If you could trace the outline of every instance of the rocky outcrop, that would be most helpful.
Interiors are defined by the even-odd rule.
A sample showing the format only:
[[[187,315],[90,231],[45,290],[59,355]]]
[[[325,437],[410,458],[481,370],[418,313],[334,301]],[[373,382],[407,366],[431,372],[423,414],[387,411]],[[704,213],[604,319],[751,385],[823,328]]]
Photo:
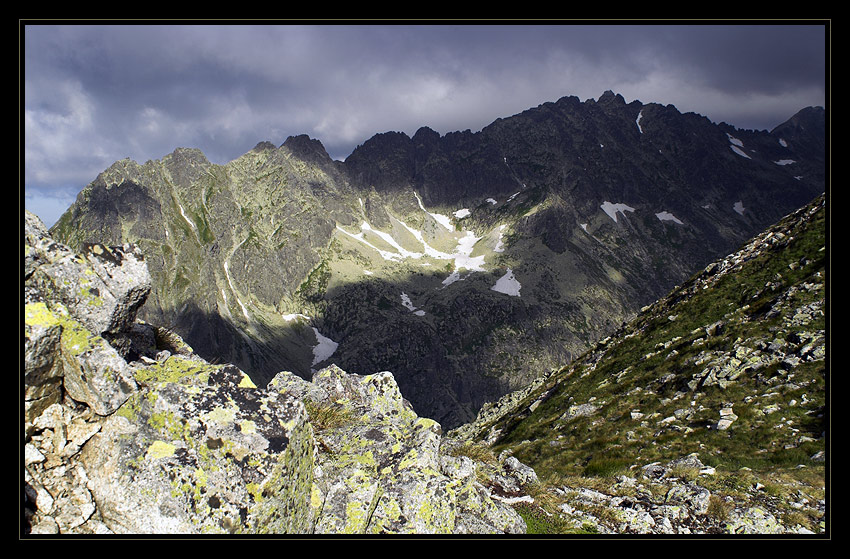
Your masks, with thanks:
[[[462,449],[444,444],[440,425],[433,420],[418,417],[401,395],[392,375],[387,372],[364,376],[347,374],[337,367],[331,366],[316,373],[310,383],[290,373],[279,373],[269,385],[269,390],[301,395],[314,418],[315,440],[318,447],[314,485],[315,497],[323,504],[315,526],[314,533],[523,533],[525,524],[513,509],[498,500],[504,493],[494,493],[492,488],[499,487],[496,477],[511,469],[509,456],[503,466],[492,467],[463,455]],[[489,479],[490,489],[480,482]],[[522,491],[515,481],[517,494]]]
[[[439,423],[416,415],[401,395],[391,372],[353,376],[334,366],[318,371],[311,382],[281,371],[265,389],[256,387],[247,374],[231,364],[213,364],[200,358],[174,333],[138,320],[136,314],[151,286],[142,254],[133,246],[110,247],[96,245],[80,255],[53,241],[35,216],[25,215],[25,339],[24,510],[27,534],[414,533],[522,533],[526,524],[506,500],[522,497],[534,474],[509,455],[486,463],[443,438]]]
[[[663,464],[655,462],[616,477],[614,483],[601,489],[598,485],[582,486],[579,482],[555,487],[552,493],[566,501],[557,506],[566,526],[579,531],[601,534],[716,534],[739,535],[814,534],[812,530],[798,524],[787,526],[783,519],[782,507],[773,502],[764,486],[743,474],[740,477],[741,492],[734,498],[709,490],[714,484],[715,469],[703,464],[696,453]],[[825,500],[805,496],[800,492],[789,498],[785,504],[791,503],[797,510],[810,509],[822,517],[825,511]]]

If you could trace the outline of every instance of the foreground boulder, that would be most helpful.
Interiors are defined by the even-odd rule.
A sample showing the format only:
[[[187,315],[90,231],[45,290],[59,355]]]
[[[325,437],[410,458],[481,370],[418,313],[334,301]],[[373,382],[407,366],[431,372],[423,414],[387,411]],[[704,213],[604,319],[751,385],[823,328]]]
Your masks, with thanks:
[[[316,372],[311,382],[283,371],[265,388],[256,387],[247,374],[231,364],[212,364],[198,357],[180,338],[168,330],[138,321],[136,315],[151,286],[142,254],[134,246],[110,247],[95,245],[80,255],[51,240],[38,218],[27,213],[25,231],[24,342],[25,532],[35,534],[85,533],[89,534],[334,533],[522,533],[526,525],[510,505],[511,499],[531,499],[524,493],[529,470],[510,457],[484,462],[444,438],[439,423],[417,416],[402,396],[391,372],[353,376],[334,366]]]
[[[493,469],[464,455],[462,450],[443,440],[441,426],[433,420],[418,417],[403,398],[391,373],[385,372],[364,376],[347,374],[335,365],[315,373],[311,384],[290,373],[280,373],[269,383],[269,388],[302,395],[314,418],[315,438],[319,447],[316,482],[317,497],[323,502],[315,533],[521,533],[525,531],[525,523],[511,507],[498,500],[497,475],[509,469],[510,459]]]

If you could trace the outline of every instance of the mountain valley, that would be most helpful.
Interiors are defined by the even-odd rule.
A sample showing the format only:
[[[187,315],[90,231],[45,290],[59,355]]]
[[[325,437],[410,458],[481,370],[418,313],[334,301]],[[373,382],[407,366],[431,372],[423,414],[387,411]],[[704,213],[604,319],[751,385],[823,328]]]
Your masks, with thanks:
[[[266,141],[227,165],[212,165],[199,150],[182,148],[156,162],[117,161],[92,182],[50,232],[76,250],[88,243],[138,243],[146,256],[154,286],[141,317],[171,327],[206,358],[236,363],[260,386],[284,369],[308,379],[312,371],[331,362],[355,372],[392,371],[417,412],[451,428],[472,420],[481,406],[572,360],[686,277],[824,190],[823,109],[805,109],[772,132],[740,130],[667,106],[626,101],[609,91],[596,101],[567,97],[492,123],[479,132],[454,132],[442,136],[424,127],[411,137],[397,131],[378,134],[357,148],[344,162],[330,160],[321,143],[306,136],[291,137],[279,147]]]

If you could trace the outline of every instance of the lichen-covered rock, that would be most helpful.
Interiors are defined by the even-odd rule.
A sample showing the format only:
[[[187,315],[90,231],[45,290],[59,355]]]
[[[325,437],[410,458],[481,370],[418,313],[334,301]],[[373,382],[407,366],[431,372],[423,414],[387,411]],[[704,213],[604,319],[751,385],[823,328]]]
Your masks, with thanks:
[[[32,419],[45,407],[60,400],[63,389],[77,401],[86,403],[103,416],[115,411],[136,389],[129,366],[103,336],[114,336],[132,328],[138,308],[150,292],[151,280],[143,258],[136,248],[130,246],[111,248],[97,246],[85,257],[52,240],[37,217],[27,212],[25,216],[25,374],[27,418]]]
[[[24,392],[26,421],[31,421],[50,405],[61,401],[63,376],[60,359],[58,359],[62,329],[60,322],[47,307],[44,303],[39,302],[25,306],[24,336],[25,340],[24,365]]]
[[[90,331],[96,335],[115,334],[129,328],[135,320],[138,309],[145,301],[151,289],[152,281],[140,250],[132,245],[109,247],[101,245],[88,245],[83,254],[76,254],[65,246],[52,241],[38,218],[29,214],[25,221],[25,279],[25,301],[40,300],[53,304],[61,303]]]
[[[730,519],[726,525],[727,531],[732,534],[779,534],[787,532],[786,528],[768,511],[759,507],[751,507],[744,510],[734,510],[730,515]]]
[[[106,524],[119,533],[302,533],[311,531],[309,503],[313,464],[312,432],[302,402],[284,394],[257,389],[243,372],[232,366],[215,366],[172,355],[165,363],[145,370],[147,386],[105,422],[103,429],[85,448],[80,459],[89,472],[89,486]]]
[[[118,409],[137,388],[129,365],[105,339],[88,331],[75,317],[69,316],[64,306],[56,302],[53,311],[42,300],[25,305],[25,406],[27,419],[31,420],[47,406],[60,400],[64,389],[75,401],[87,403],[99,415],[108,415]]]
[[[137,389],[130,366],[104,338],[93,334],[75,320],[64,320],[61,341],[61,355],[65,389],[71,397],[77,401],[86,403],[97,413],[104,416],[115,412]]]
[[[525,532],[524,522],[510,506],[495,500],[488,489],[477,481],[477,464],[470,458],[447,456],[442,451],[442,429],[437,422],[417,415],[403,398],[391,373],[387,372],[364,376],[346,373],[334,365],[314,373],[311,388],[282,372],[269,384],[281,390],[305,395],[311,402],[309,407],[316,423],[321,423],[315,434],[318,450],[318,473],[316,477],[315,496],[318,513],[315,533],[413,533],[424,534]]]
[[[50,239],[38,219],[28,213],[25,240],[25,371],[25,515],[33,533],[85,533],[310,532],[313,523],[309,511],[314,442],[302,402],[288,395],[257,389],[246,374],[232,366],[214,366],[193,355],[191,349],[170,331],[135,321],[135,312],[148,293],[150,280],[142,255],[130,247],[109,248],[93,244],[82,257]]]

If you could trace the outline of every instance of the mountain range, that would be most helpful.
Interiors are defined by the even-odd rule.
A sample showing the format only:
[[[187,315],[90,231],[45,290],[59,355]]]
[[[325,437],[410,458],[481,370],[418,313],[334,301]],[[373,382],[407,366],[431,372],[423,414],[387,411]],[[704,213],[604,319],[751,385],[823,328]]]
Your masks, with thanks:
[[[478,132],[387,132],[371,137],[343,161],[333,161],[318,140],[294,135],[279,146],[266,141],[227,165],[211,164],[198,149],[181,148],[155,162],[118,161],[89,184],[50,232],[31,213],[24,214],[24,534],[260,534],[788,534],[804,537],[828,535],[829,369],[829,253],[825,111],[807,107],[771,131],[743,130],[690,113],[605,92],[597,101],[566,97],[497,121]]]
[[[279,146],[265,141],[226,165],[211,164],[199,149],[181,148],[155,162],[118,161],[89,184],[50,231],[54,238],[78,251],[96,242],[106,245],[136,244],[142,249],[152,278],[152,289],[140,317],[172,329],[206,359],[237,364],[260,387],[284,370],[305,378],[332,362],[348,372],[367,374],[390,370],[417,413],[452,429],[474,419],[481,407],[572,361],[670,289],[825,190],[825,114],[823,108],[805,108],[771,131],[743,130],[661,104],[630,102],[608,90],[595,101],[566,97],[496,121],[477,132],[465,131],[441,135],[423,126],[411,137],[401,132],[379,133],[360,145],[343,161],[332,161],[320,142],[303,135],[290,137]]]

